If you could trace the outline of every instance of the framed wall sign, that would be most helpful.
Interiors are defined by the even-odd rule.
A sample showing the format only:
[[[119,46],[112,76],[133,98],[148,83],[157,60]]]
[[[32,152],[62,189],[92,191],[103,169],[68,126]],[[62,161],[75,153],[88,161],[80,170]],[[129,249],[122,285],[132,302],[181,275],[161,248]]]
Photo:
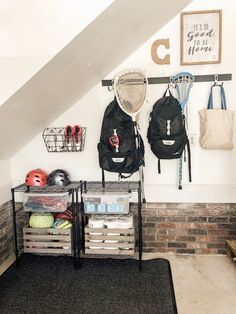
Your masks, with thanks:
[[[222,10],[208,10],[202,11],[181,12],[181,34],[180,51],[181,65],[207,64],[220,63],[221,61],[221,48],[222,26]]]

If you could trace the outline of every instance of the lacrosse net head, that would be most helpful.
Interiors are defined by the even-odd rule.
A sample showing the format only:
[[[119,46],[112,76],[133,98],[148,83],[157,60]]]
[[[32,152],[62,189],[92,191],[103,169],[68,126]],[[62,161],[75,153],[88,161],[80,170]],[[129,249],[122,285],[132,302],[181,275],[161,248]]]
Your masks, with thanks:
[[[131,116],[134,121],[136,116],[139,112],[145,103],[147,90],[147,79],[143,71],[139,69],[131,69],[122,72],[116,75],[113,81],[113,86],[116,98],[119,105],[122,110],[127,114]]]
[[[187,105],[191,88],[194,81],[194,77],[191,73],[187,72],[181,72],[175,75],[176,76],[171,77],[171,84],[172,82],[177,91],[178,100],[180,103],[182,110],[183,113],[186,105]]]

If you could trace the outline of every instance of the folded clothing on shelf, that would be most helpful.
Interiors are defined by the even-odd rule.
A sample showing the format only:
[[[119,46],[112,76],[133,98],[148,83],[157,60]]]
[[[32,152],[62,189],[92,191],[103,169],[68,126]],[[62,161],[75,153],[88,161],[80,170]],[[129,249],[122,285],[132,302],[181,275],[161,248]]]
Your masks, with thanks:
[[[124,216],[91,216],[88,221],[88,227],[91,228],[109,228],[114,229],[118,228],[123,229],[121,228],[128,229],[133,227],[133,215],[126,215]]]

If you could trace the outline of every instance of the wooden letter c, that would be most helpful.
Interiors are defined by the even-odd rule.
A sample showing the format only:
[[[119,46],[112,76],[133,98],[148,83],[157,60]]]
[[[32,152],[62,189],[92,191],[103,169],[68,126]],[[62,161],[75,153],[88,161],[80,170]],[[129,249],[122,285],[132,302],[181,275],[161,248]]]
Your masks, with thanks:
[[[153,61],[157,64],[163,65],[164,64],[170,64],[170,54],[166,54],[164,58],[159,58],[157,52],[158,47],[161,45],[162,45],[167,49],[171,48],[170,47],[169,43],[169,39],[159,39],[155,41],[154,41],[151,48],[151,54]]]

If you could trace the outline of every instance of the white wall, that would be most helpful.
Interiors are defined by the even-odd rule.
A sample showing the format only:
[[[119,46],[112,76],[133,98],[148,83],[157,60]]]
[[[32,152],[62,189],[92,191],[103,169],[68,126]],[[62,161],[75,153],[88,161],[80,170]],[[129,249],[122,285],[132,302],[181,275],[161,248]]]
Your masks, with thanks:
[[[11,196],[10,190],[11,186],[11,173],[10,160],[3,160],[1,161],[0,162],[0,205],[3,204],[9,200],[10,200]]]
[[[204,151],[198,146],[192,149],[192,170],[193,182],[188,184],[187,165],[184,172],[184,186],[182,191],[177,190],[177,161],[162,161],[162,174],[157,174],[157,160],[151,151],[146,139],[148,119],[153,103],[162,96],[166,86],[162,85],[149,85],[148,100],[140,116],[141,133],[145,142],[146,153],[145,184],[146,195],[148,201],[191,202],[236,202],[236,173],[234,165],[236,158],[236,148],[231,151]],[[195,0],[184,11],[211,9],[223,9],[223,27],[222,62],[216,65],[180,66],[179,47],[180,34],[179,30],[180,16],[175,18],[151,38],[139,49],[122,64],[110,74],[108,78],[112,78],[120,70],[132,67],[138,67],[144,69],[148,77],[157,76],[170,76],[184,70],[191,72],[193,75],[221,73],[233,73],[233,81],[224,83],[229,108],[235,110],[235,95],[234,91],[236,62],[235,58],[236,40],[233,32],[236,28],[236,22],[234,14],[236,7],[235,1],[231,0],[210,0],[206,2]],[[47,153],[42,138],[41,133],[17,154],[11,159],[12,179],[23,183],[26,172],[39,166],[49,172],[57,168],[63,168],[69,171],[73,179],[99,180],[102,176],[98,164],[97,150],[96,146],[99,139],[102,117],[106,106],[113,98],[113,94],[99,84],[80,101],[53,123],[52,127],[79,124],[87,127],[87,135],[84,152],[78,153]],[[195,83],[192,89],[188,106],[189,112],[189,132],[199,134],[199,110],[206,107],[210,83]],[[162,66],[156,64],[152,61],[150,51],[153,40],[170,37],[170,44],[171,64]],[[107,174],[107,179],[116,179],[118,175],[112,174]]]

